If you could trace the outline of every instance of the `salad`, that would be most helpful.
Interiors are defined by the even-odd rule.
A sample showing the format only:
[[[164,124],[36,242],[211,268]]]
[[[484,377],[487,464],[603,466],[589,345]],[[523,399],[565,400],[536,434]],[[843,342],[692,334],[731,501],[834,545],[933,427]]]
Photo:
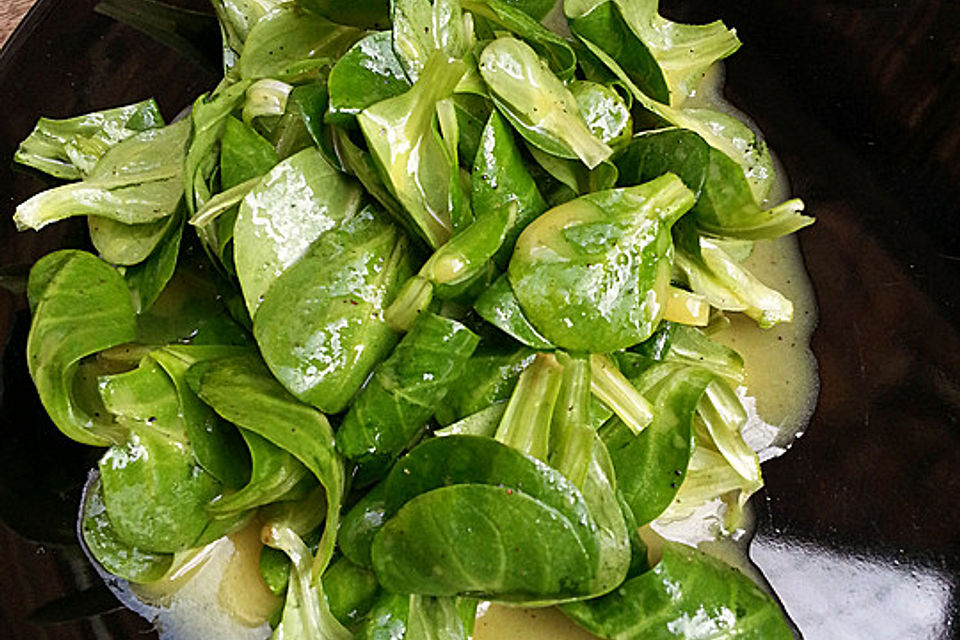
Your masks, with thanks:
[[[793,319],[792,302],[757,278],[745,263],[756,242],[783,237],[812,223],[799,199],[769,203],[776,176],[772,156],[754,130],[735,115],[696,104],[705,74],[741,44],[723,22],[689,26],[663,18],[650,0],[406,0],[335,3],[318,0],[213,0],[223,37],[224,79],[181,119],[167,123],[151,100],[63,120],[40,119],[15,160],[68,182],[21,203],[14,216],[19,228],[36,230],[69,217],[86,216],[94,251],[66,250],[45,255],[31,270],[27,292],[33,316],[27,347],[29,371],[52,422],[70,439],[106,450],[87,484],[78,526],[86,551],[100,569],[146,593],[177,581],[225,537],[256,533],[253,580],[276,599],[252,625],[283,639],[472,638],[477,611],[490,602],[558,609],[598,638],[793,638],[793,631],[770,594],[695,543],[737,532],[746,500],[762,486],[759,456],[743,437],[751,410],[743,392],[744,359],[715,337],[740,312],[764,330]],[[666,524],[695,517],[712,508],[707,535],[681,536]]]

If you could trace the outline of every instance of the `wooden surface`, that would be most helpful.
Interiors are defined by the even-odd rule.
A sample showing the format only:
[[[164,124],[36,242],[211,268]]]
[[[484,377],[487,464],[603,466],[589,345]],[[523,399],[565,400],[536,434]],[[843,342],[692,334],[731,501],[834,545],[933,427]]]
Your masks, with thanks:
[[[6,41],[24,15],[30,7],[34,4],[35,0],[3,0],[0,4],[0,47]]]

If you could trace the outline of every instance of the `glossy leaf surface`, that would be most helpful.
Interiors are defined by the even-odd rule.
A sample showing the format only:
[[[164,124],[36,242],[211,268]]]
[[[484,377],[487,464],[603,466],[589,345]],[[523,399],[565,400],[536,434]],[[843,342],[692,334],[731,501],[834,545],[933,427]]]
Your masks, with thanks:
[[[80,533],[87,550],[101,566],[112,574],[135,583],[148,583],[160,579],[172,565],[173,555],[145,551],[130,545],[120,538],[111,523],[103,502],[99,478],[87,485],[81,512]]]
[[[327,502],[326,527],[317,554],[317,564],[324,568],[332,555],[345,479],[342,462],[335,450],[332,430],[325,416],[313,408],[299,402],[275,380],[261,361],[255,357],[237,357],[199,363],[190,369],[188,378],[191,386],[201,399],[227,420],[259,435],[292,454],[316,476],[325,490]]]
[[[383,214],[369,206],[335,229],[327,230],[300,259],[273,282],[254,318],[254,333],[264,358],[273,373],[288,390],[300,399],[329,413],[342,411],[366,379],[373,367],[389,353],[397,338],[384,319],[383,312],[411,271],[405,238]]]
[[[180,187],[184,147],[189,130],[188,122],[182,121],[164,128],[147,130],[117,144],[103,155],[85,180],[43,191],[17,207],[14,220],[20,229],[28,228],[38,230],[51,223],[70,217],[83,215],[96,216],[127,224],[142,224],[154,222],[173,214],[181,195]]]
[[[662,560],[652,569],[624,583],[620,589],[599,599],[565,605],[562,610],[580,625],[599,636],[616,640],[671,640],[677,637],[732,637],[755,640],[790,640],[794,637],[779,608],[767,594],[739,571],[704,553],[675,543],[665,543]]]
[[[625,53],[624,68],[644,86],[654,90],[651,96],[665,103],[678,104],[691,95],[700,79],[711,65],[736,51],[740,44],[735,32],[729,29],[720,21],[702,25],[681,24],[662,17],[658,10],[659,0],[614,0],[606,3],[595,0],[564,0],[564,10],[576,35],[592,40],[617,60]]]
[[[315,149],[307,149],[277,164],[243,200],[234,230],[235,265],[247,306],[252,315],[257,310],[271,285],[284,272],[302,258],[316,239],[354,215],[359,210],[362,194],[358,185],[329,165],[321,152]]]
[[[392,34],[387,30],[366,35],[340,58],[331,70],[328,82],[330,97],[330,104],[327,118],[330,123],[348,127],[355,122],[355,116],[364,109],[378,102],[400,95],[411,88],[392,46]]]
[[[653,333],[662,314],[671,265],[672,245],[669,228],[693,203],[693,195],[676,176],[668,175],[643,185],[589,194],[548,211],[527,227],[518,240],[509,268],[510,283],[524,312],[536,328],[550,341],[567,350],[600,353],[615,351],[643,341]]]
[[[434,53],[427,63],[418,82],[404,94],[378,103],[362,111],[357,117],[362,131],[385,184],[407,212],[414,226],[432,248],[437,248],[450,237],[453,230],[459,176],[456,157],[451,155],[434,122],[437,103],[451,96],[466,69],[465,63]]]
[[[462,367],[477,346],[479,338],[459,322],[431,314],[420,317],[354,401],[337,434],[337,447],[346,457],[360,465],[358,482],[379,478],[388,468],[389,463],[419,434],[462,372]]]
[[[517,205],[515,220],[495,258],[498,267],[505,268],[512,248],[518,236],[529,223],[549,207],[526,168],[521,154],[509,125],[499,113],[494,111],[490,115],[482,131],[471,174],[471,196],[473,208],[478,219],[514,201]]]
[[[331,66],[363,33],[358,29],[335,23],[314,13],[307,12],[290,5],[282,5],[263,16],[250,30],[241,53],[239,68],[241,77],[246,80],[268,78],[289,81],[314,73],[321,66]]]
[[[566,158],[578,158],[590,169],[611,156],[612,150],[592,134],[581,116],[575,98],[530,46],[515,38],[503,37],[492,42],[484,49],[480,59],[480,71],[499,110],[530,143],[551,154]]]
[[[619,420],[605,427],[601,433],[616,470],[617,486],[632,511],[638,525],[646,524],[662,513],[673,499],[685,476],[693,446],[693,419],[701,397],[714,375],[699,368],[681,368],[679,372],[675,366],[667,369],[664,379],[647,391],[644,384],[639,385],[653,406],[654,421],[637,436]]]
[[[127,441],[108,450],[99,463],[104,502],[112,525],[121,539],[136,547],[157,552],[174,553],[194,546],[210,522],[204,506],[220,492],[220,484],[198,466],[189,447],[171,441],[164,435],[145,425],[131,428]]]
[[[156,103],[152,99],[138,103],[60,120],[40,118],[31,134],[22,141],[14,157],[15,161],[34,168],[57,178],[72,180],[82,179],[91,173],[99,159],[111,148],[120,142],[143,131],[162,127],[164,123]]]

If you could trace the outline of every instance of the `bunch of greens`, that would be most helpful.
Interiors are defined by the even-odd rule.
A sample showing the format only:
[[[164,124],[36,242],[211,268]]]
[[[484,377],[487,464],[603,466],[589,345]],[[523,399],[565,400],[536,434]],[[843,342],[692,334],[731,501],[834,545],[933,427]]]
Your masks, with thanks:
[[[742,503],[762,485],[757,457],[740,436],[747,416],[735,390],[743,378],[743,359],[708,336],[727,311],[743,311],[764,328],[792,319],[792,303],[756,279],[742,263],[754,241],[779,237],[811,223],[798,200],[765,207],[774,177],[770,154],[753,131],[730,114],[684,105],[710,66],[739,48],[739,40],[721,23],[685,26],[659,16],[656,0],[567,0],[544,26],[552,0],[392,0],[327,1],[213,0],[223,35],[224,80],[181,120],[167,125],[152,101],[59,121],[42,119],[17,152],[17,161],[68,181],[19,205],[14,220],[25,230],[85,215],[95,253],[73,250],[51,253],[33,266],[28,291],[33,317],[28,346],[29,370],[53,423],[71,439],[106,449],[84,501],[81,528],[86,547],[104,569],[136,584],[159,580],[209,542],[246,526],[261,526],[263,579],[285,602],[272,621],[275,639],[470,638],[478,599],[560,608],[576,622],[605,639],[662,638],[709,630],[712,637],[789,638],[793,635],[773,601],[746,577],[699,551],[659,539],[649,525],[663,514],[722,498],[733,527]]]

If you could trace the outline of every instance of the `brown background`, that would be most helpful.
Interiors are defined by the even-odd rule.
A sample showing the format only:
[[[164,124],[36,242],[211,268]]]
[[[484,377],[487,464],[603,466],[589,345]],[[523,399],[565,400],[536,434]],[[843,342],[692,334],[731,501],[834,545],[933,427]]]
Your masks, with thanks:
[[[34,4],[35,0],[6,0],[0,7],[0,47],[5,42],[28,9]]]

